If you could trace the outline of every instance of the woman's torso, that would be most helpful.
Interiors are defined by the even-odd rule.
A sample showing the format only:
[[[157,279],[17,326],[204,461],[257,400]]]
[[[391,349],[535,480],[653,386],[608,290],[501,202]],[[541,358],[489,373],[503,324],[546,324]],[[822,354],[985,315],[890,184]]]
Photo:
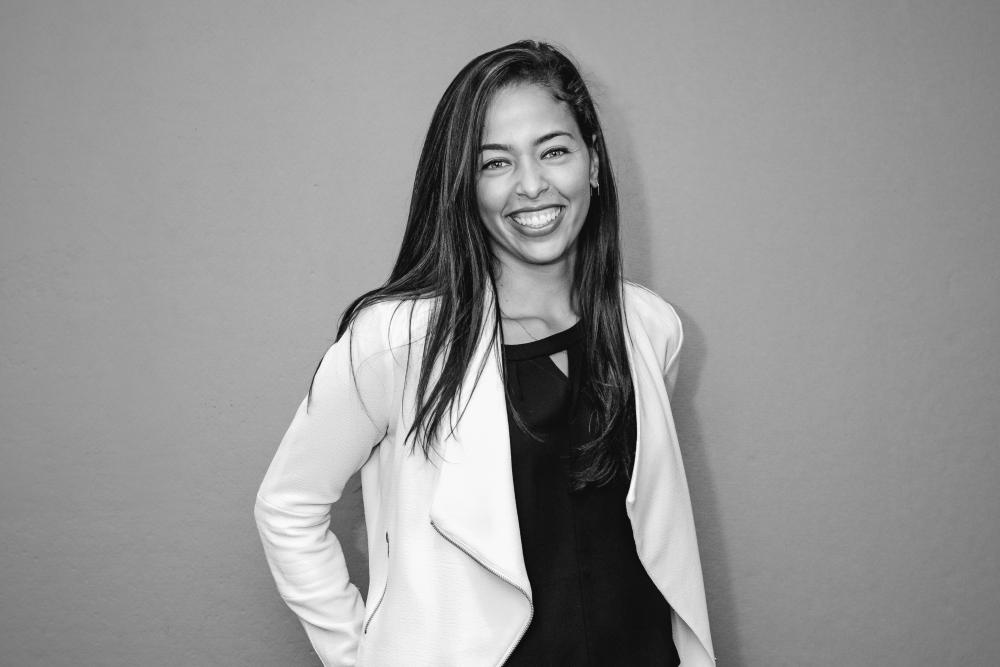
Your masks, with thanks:
[[[418,343],[431,311],[429,302],[418,302],[412,312],[388,302],[370,312],[371,324],[361,322],[357,358],[385,367],[379,386],[393,407],[383,443],[371,454],[361,471],[368,538],[369,585],[360,640],[359,664],[502,665],[528,628],[532,613],[529,583],[518,526],[503,378],[500,372],[500,349],[485,333],[467,372],[454,431],[449,430],[427,460],[403,441],[414,420],[414,398],[422,360]],[[682,342],[679,321],[670,306],[643,287],[625,284],[625,303],[629,329],[626,336],[635,388],[638,452],[628,509],[632,532],[640,541],[639,557],[659,590],[671,601],[673,637],[686,664],[711,665],[703,587],[689,502],[662,374]]]

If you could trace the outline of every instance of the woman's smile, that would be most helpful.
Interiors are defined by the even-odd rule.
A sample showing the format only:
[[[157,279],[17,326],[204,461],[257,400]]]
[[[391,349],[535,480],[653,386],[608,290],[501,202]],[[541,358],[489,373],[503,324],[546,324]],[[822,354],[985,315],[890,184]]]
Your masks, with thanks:
[[[564,206],[551,206],[534,210],[524,210],[510,214],[509,216],[523,232],[530,236],[535,236],[551,232],[558,226]]]

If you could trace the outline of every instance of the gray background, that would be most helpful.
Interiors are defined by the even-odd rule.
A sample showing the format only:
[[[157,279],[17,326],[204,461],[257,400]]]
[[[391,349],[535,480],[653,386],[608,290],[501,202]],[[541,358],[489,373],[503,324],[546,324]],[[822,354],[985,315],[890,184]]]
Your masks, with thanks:
[[[597,94],[624,194],[626,271],[676,304],[687,324],[677,414],[695,505],[716,645],[721,665],[1000,665],[1000,417],[1000,113],[1000,6],[994,2],[503,2],[291,2],[0,2],[0,300],[0,457],[0,665],[315,665],[298,623],[276,596],[251,519],[253,493],[348,300],[382,281],[398,248],[417,154],[434,104],[457,70],[474,55],[526,35],[559,41],[581,60]],[[364,560],[357,547],[360,496],[355,489],[337,515],[358,581],[365,585]]]

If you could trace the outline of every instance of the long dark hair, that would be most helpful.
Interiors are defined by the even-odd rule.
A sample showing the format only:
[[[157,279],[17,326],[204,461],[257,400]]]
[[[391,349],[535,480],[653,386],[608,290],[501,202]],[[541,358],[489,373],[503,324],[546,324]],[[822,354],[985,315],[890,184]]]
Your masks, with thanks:
[[[385,284],[360,296],[345,310],[338,328],[339,341],[357,314],[368,305],[388,299],[433,298],[434,304],[428,325],[416,396],[416,417],[405,439],[429,456],[439,427],[455,405],[485,323],[484,303],[487,290],[496,293],[496,269],[485,229],[477,210],[476,184],[479,148],[489,104],[499,90],[517,84],[540,84],[569,106],[589,149],[598,153],[598,186],[593,190],[589,211],[576,243],[573,284],[586,336],[583,368],[573,368],[583,391],[593,399],[598,436],[577,446],[576,486],[610,481],[619,470],[629,475],[633,454],[631,444],[614,434],[623,427],[633,397],[622,323],[622,282],[617,191],[606,145],[593,100],[577,67],[554,46],[533,41],[520,41],[478,56],[466,65],[451,82],[435,109],[417,166],[406,228],[395,266]],[[495,299],[490,344],[502,336]],[[441,375],[432,383],[432,370],[440,357],[443,361]]]

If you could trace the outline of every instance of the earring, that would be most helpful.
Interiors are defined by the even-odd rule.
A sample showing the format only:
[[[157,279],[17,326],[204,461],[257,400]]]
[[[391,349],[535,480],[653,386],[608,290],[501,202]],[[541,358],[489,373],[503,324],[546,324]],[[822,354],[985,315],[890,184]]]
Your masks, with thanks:
[[[595,196],[599,196],[600,192],[599,181],[596,182],[591,184],[595,192]]]

